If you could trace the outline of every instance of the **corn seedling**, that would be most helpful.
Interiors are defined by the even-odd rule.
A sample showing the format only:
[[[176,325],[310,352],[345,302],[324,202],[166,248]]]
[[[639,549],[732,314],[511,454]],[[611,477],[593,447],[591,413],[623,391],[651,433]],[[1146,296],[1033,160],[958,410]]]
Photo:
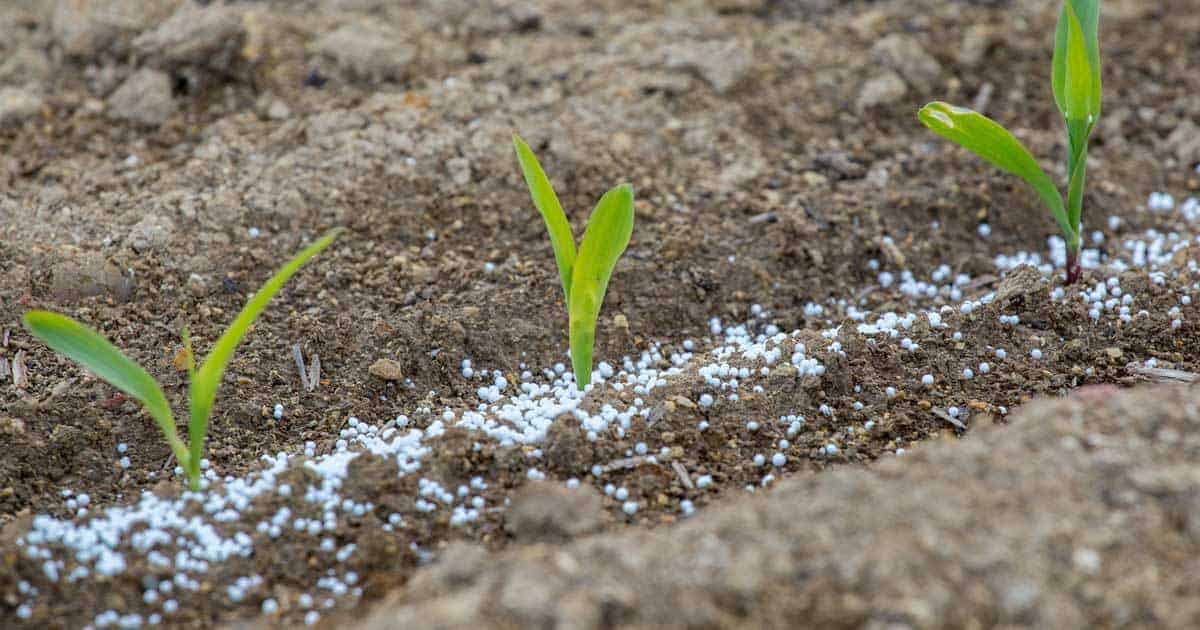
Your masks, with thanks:
[[[556,259],[569,317],[570,355],[577,385],[581,391],[591,382],[593,348],[597,321],[609,280],[617,262],[629,243],[634,223],[633,192],[629,184],[619,185],[603,195],[590,216],[577,253],[573,233],[556,195],[540,164],[526,143],[514,134],[514,147],[534,204],[544,220]]]
[[[238,316],[217,341],[204,363],[197,369],[188,331],[184,329],[182,337],[189,379],[190,419],[186,445],[179,435],[171,408],[160,386],[146,370],[123,354],[99,333],[64,315],[45,311],[31,311],[25,315],[24,322],[29,331],[54,350],[66,356],[141,403],[161,429],[192,490],[200,490],[201,461],[210,415],[223,374],[237,346],[272,298],[295,272],[310,259],[331,244],[342,230],[338,229],[331,232],[301,252],[271,277],[247,303]]]
[[[1054,182],[1047,176],[1024,146],[1008,131],[992,120],[974,111],[940,102],[930,103],[919,111],[919,120],[933,131],[969,150],[995,166],[1021,178],[1033,188],[1048,208],[1065,237],[1067,248],[1067,285],[1077,281],[1081,274],[1079,255],[1081,240],[1081,220],[1088,145],[1088,140],[1101,114],[1101,80],[1098,35],[1100,0],[1065,0],[1058,19],[1052,65],[1052,90],[1056,104],[1065,121],[1069,141],[1067,198],[1065,203]]]

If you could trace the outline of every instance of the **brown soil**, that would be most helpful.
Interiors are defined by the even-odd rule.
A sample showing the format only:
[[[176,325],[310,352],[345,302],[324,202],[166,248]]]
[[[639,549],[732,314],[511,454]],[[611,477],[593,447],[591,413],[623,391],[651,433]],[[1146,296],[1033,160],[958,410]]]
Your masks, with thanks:
[[[363,623],[365,628],[594,627],[880,628],[885,627],[945,628],[984,627],[1041,628],[1194,627],[1200,620],[1194,574],[1200,541],[1196,464],[1198,415],[1196,391],[1164,386],[1121,392],[1103,386],[1083,388],[1066,399],[1038,401],[1022,409],[1011,425],[974,431],[969,440],[935,442],[905,457],[885,461],[867,471],[849,467],[823,475],[787,479],[769,494],[731,499],[674,528],[633,528],[560,545],[523,545],[492,555],[462,543],[449,547],[439,562],[416,573],[407,588],[398,590]]]
[[[703,509],[762,483],[754,454],[772,455],[787,426],[778,417],[803,413],[807,429],[791,438],[781,479],[874,460],[938,436],[963,434],[1038,396],[1059,396],[1083,384],[1132,384],[1146,373],[1130,364],[1199,372],[1196,306],[1184,307],[1178,330],[1169,311],[1192,289],[1186,249],[1160,285],[1141,269],[1120,274],[1122,289],[1139,296],[1132,324],[1092,323],[1081,300],[1050,301],[1051,281],[996,277],[995,255],[1043,251],[1054,227],[1029,190],[923,131],[913,112],[933,97],[968,104],[988,93],[987,113],[1013,127],[1037,156],[1061,156],[1064,136],[1046,86],[1053,3],[910,0],[875,2],[716,0],[689,2],[241,2],[195,10],[230,13],[232,46],[180,58],[136,41],[184,2],[165,0],[96,2],[143,6],[145,25],[84,46],[62,26],[61,2],[5,2],[0,21],[0,60],[25,55],[31,66],[0,80],[41,99],[37,111],[0,125],[0,357],[29,366],[27,387],[0,380],[0,545],[0,625],[83,627],[104,609],[139,610],[144,567],[110,583],[51,584],[15,544],[35,513],[70,517],[61,491],[87,492],[96,508],[135,501],[141,492],[178,493],[167,446],[142,410],[23,332],[19,318],[31,307],[62,311],[95,326],[160,379],[178,410],[186,408],[186,376],[172,366],[185,325],[203,354],[270,270],[315,235],[340,224],[351,232],[294,278],[238,350],[217,401],[206,453],[222,476],[257,471],[262,454],[330,450],[351,417],[378,424],[405,413],[423,428],[448,409],[474,409],[480,382],[460,376],[462,359],[509,378],[564,362],[566,318],[552,255],[512,157],[509,136],[518,130],[538,152],[578,232],[591,205],[607,187],[629,180],[638,196],[635,236],[611,283],[601,322],[596,360],[680,351],[686,338],[711,351],[709,320],[792,331],[827,362],[826,376],[801,380],[782,366],[758,382],[765,390],[703,409],[694,404],[707,390],[694,368],[644,397],[658,421],[593,443],[570,431],[552,430],[537,466],[551,481],[624,486],[641,507],[632,518],[609,496],[593,531],[651,527],[678,521],[682,498]],[[1186,0],[1105,2],[1105,116],[1093,145],[1087,229],[1103,231],[1108,252],[1147,229],[1192,235],[1182,216],[1143,210],[1150,191],[1171,191],[1178,199],[1200,189],[1195,157],[1171,134],[1200,120],[1200,17]],[[397,478],[395,463],[366,456],[355,461],[345,494],[406,516],[404,528],[386,533],[378,517],[345,523],[335,537],[360,548],[348,567],[363,576],[363,599],[370,602],[406,584],[416,567],[459,538],[504,550],[522,539],[500,508],[462,529],[414,510],[416,478]],[[879,282],[871,261],[925,280],[942,264],[973,277],[964,299],[1006,289],[1014,294],[931,330],[923,318],[906,333],[921,350],[865,341],[829,300],[846,299],[861,310],[917,312],[953,302],[944,297],[917,302]],[[277,556],[239,560],[208,576],[204,594],[231,578],[257,571],[269,584],[241,604],[216,595],[186,598],[172,624],[205,626],[258,617],[264,596],[280,600],[279,624],[304,618],[294,601],[325,569],[307,538],[280,547]],[[505,448],[453,429],[440,439],[422,474],[452,488],[483,475],[488,506],[500,506],[527,482],[531,449]],[[160,68],[171,80],[173,110],[160,125],[129,120],[114,92],[141,68]],[[337,29],[366,20],[405,49],[359,60],[321,52],[319,42]],[[894,70],[907,92],[860,108],[865,83]],[[303,391],[292,356],[293,343],[323,365],[319,388]],[[632,458],[593,481],[589,469],[629,457],[638,442],[671,450],[658,464]],[[890,58],[875,42],[899,33],[925,52]],[[21,580],[43,593],[29,620],[16,621]],[[367,371],[381,357],[399,362],[403,380],[385,383]],[[365,610],[348,597],[321,618],[331,625]],[[588,408],[635,398],[630,391],[589,398]],[[271,514],[288,501],[273,496],[246,517]],[[1116,273],[1090,269],[1084,281],[1093,285]],[[712,475],[712,488],[688,487],[699,475]],[[1020,316],[1015,327],[997,325],[1000,314]],[[822,316],[805,315],[810,301],[826,307]],[[994,370],[960,378],[986,360]],[[132,465],[119,466],[121,442]],[[819,333],[841,324],[836,340]],[[951,422],[948,408],[970,410]]]

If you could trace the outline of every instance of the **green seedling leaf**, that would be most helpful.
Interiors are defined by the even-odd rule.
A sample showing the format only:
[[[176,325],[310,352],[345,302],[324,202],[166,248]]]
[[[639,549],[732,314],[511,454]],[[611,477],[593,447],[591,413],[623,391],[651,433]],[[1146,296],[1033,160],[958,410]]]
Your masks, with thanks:
[[[1069,120],[1085,120],[1089,125],[1095,123],[1101,112],[1101,67],[1098,34],[1100,0],[1066,0],[1061,10],[1056,31],[1054,55],[1052,65],[1052,87],[1056,103],[1065,118]],[[1077,152],[1073,145],[1072,152]]]
[[[566,302],[570,301],[574,265],[576,261],[576,249],[572,230],[553,188],[538,161],[529,147],[518,135],[513,134],[513,144],[533,202],[544,220],[555,255]]]
[[[189,477],[194,485],[199,480],[199,466],[210,415],[223,374],[237,346],[270,301],[289,279],[297,271],[310,259],[330,245],[343,230],[335,229],[305,249],[285,265],[252,296],[243,309],[218,340],[204,362],[196,371],[191,382],[190,391],[191,420],[189,424],[190,469]]]
[[[543,170],[529,147],[518,135],[514,134],[513,144],[532,199],[544,220],[555,254],[569,315],[569,333],[572,364],[578,388],[582,391],[590,382],[596,325],[609,280],[616,264],[631,238],[633,223],[633,192],[629,185],[619,186],[607,192],[598,203],[589,220],[577,253],[572,231],[555,193]]]
[[[137,400],[145,407],[162,431],[172,451],[181,465],[186,467],[189,462],[188,450],[179,438],[175,421],[168,402],[157,382],[139,365],[127,357],[97,332],[67,316],[45,311],[31,311],[24,316],[24,323],[27,329],[51,348],[73,360],[113,386]]]
[[[182,333],[186,364],[191,380],[190,392],[191,420],[188,427],[189,442],[186,446],[181,439],[168,402],[157,382],[141,367],[127,357],[98,333],[66,316],[44,311],[31,311],[24,316],[25,327],[54,350],[74,360],[114,386],[142,403],[159,426],[177,460],[186,472],[191,490],[200,490],[200,465],[210,413],[224,370],[236,347],[254,321],[287,280],[307,261],[333,242],[342,230],[336,229],[300,253],[271,278],[249,301],[243,310],[218,341],[205,363],[196,369],[190,336],[186,327]]]
[[[570,339],[572,362],[577,384],[581,390],[590,383],[596,324],[610,278],[617,262],[630,241],[634,221],[633,192],[631,186],[625,184],[608,191],[600,200],[590,217],[581,243],[572,281],[572,290],[569,301]]]
[[[1068,6],[1064,12],[1067,18],[1066,72],[1063,97],[1065,108],[1065,117],[1069,120],[1081,120],[1090,122],[1092,118],[1092,73],[1081,26],[1074,10]]]
[[[1067,242],[1067,285],[1079,280],[1081,273],[1079,257],[1083,193],[1086,180],[1088,141],[1101,113],[1102,88],[1099,34],[1100,0],[1064,0],[1056,29],[1051,81],[1055,101],[1066,122],[1069,147],[1067,158],[1068,186],[1066,204],[1053,183],[1019,141],[1000,125],[973,111],[939,102],[930,103],[920,110],[919,119],[930,129],[975,153],[990,163],[1025,180],[1038,193],[1058,224]]]
[[[1056,34],[1055,60],[1053,81],[1067,127],[1069,144],[1067,209],[1070,223],[1078,228],[1082,212],[1082,198],[1086,169],[1087,147],[1090,135],[1099,117],[1101,105],[1101,94],[1098,43],[1097,39],[1099,7],[1098,0],[1083,0],[1075,2],[1069,0],[1064,3],[1059,22],[1059,33],[1065,33],[1065,40]]]
[[[936,133],[969,150],[993,165],[1024,180],[1037,192],[1068,239],[1076,238],[1076,230],[1070,222],[1060,194],[1054,184],[1023,145],[1009,132],[994,121],[972,110],[951,105],[941,102],[933,102],[920,109],[919,116],[920,121]]]

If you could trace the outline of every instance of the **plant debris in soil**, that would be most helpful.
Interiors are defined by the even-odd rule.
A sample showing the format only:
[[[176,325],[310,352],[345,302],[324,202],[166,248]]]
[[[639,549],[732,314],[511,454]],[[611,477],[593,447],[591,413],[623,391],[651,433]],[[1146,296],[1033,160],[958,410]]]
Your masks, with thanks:
[[[1182,3],[1108,2],[1104,38],[1123,54],[1105,65],[1110,109],[1097,132],[1082,284],[1061,287],[1065,248],[1031,194],[955,150],[927,138],[912,116],[933,82],[1002,120],[1049,118],[1046,100],[1026,98],[1046,65],[1044,37],[1053,7],[911,0],[865,3],[702,2],[681,13],[662,3],[601,3],[586,11],[556,3],[408,3],[373,13],[322,5],[323,14],[284,3],[152,3],[117,26],[66,1],[0,7],[3,58],[0,106],[0,430],[7,455],[0,463],[0,619],[6,627],[212,626],[240,620],[337,625],[395,589],[457,539],[496,549],[626,528],[668,525],[741,492],[768,492],[777,480],[896,457],[930,439],[1000,422],[1025,401],[1090,384],[1191,377],[1196,365],[1198,156],[1187,132],[1200,117],[1195,50],[1178,48],[1200,25],[1194,11],[1157,19]],[[27,308],[53,308],[90,323],[154,372],[177,405],[185,399],[176,332],[186,324],[202,353],[280,255],[335,224],[353,231],[284,291],[247,338],[216,401],[204,492],[186,493],[155,427],[136,405],[34,341],[18,325]],[[554,174],[566,208],[585,208],[607,182],[628,178],[638,190],[638,229],[613,278],[603,311],[594,384],[580,395],[566,366],[566,324],[551,255],[507,148],[511,132],[520,129]],[[1052,154],[1058,134],[1017,131],[1040,154]],[[1039,28],[990,31],[1017,12]],[[986,86],[954,79],[984,63]],[[962,52],[938,49],[936,41],[963,41]]]

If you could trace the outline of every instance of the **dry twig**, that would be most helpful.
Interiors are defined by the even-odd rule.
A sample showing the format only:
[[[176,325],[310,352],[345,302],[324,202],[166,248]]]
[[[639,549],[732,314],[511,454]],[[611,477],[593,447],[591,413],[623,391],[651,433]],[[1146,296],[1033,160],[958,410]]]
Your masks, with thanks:
[[[298,370],[302,387],[307,391],[312,391],[309,382],[300,345],[297,343],[292,346],[293,357]]]
[[[953,425],[961,430],[966,430],[967,426],[959,420],[951,416],[945,411],[935,407],[932,411],[935,415]]]
[[[1149,381],[1159,383],[1173,383],[1192,384],[1200,380],[1200,374],[1180,370],[1164,368],[1153,368],[1137,363],[1128,364],[1126,369],[1136,376]]]
[[[20,389],[26,389],[29,384],[28,370],[25,364],[25,352],[22,350],[17,352],[13,359],[11,368],[13,383],[14,387]]]
[[[672,461],[671,466],[679,478],[681,483],[684,487],[686,489],[690,491],[696,489],[685,467],[679,461]]]

